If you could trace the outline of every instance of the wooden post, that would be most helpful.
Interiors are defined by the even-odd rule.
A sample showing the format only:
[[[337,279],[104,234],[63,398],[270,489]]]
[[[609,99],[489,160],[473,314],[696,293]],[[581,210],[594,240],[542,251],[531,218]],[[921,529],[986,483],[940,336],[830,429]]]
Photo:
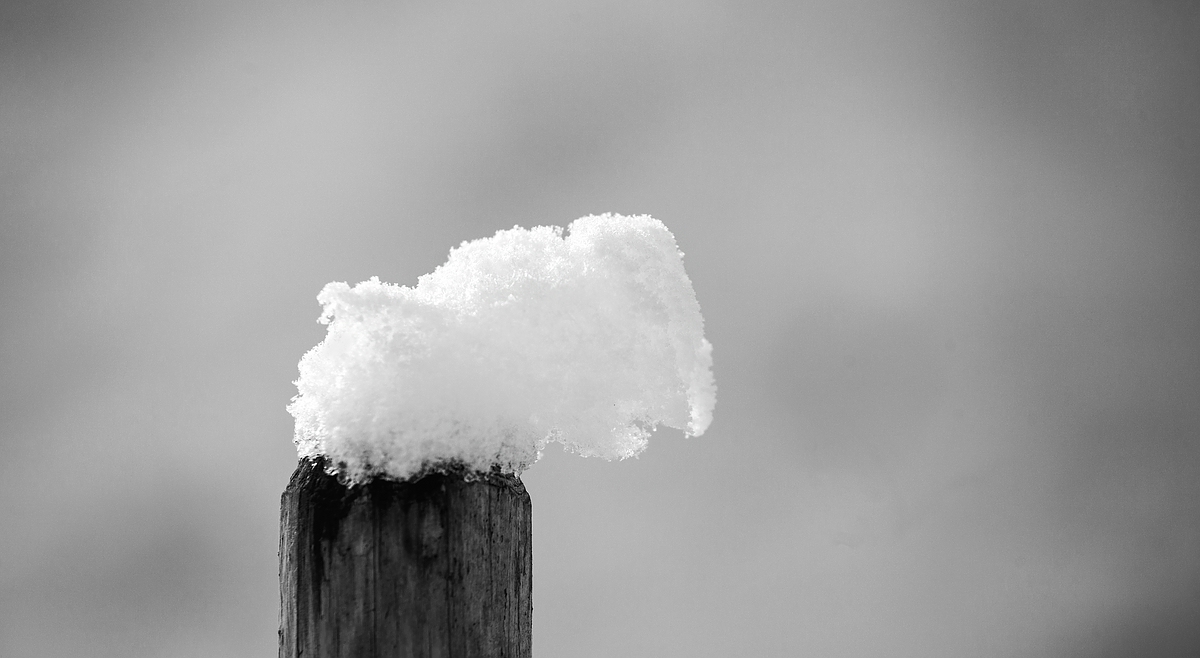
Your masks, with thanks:
[[[531,500],[516,476],[492,474],[468,481],[461,470],[447,474],[435,473],[404,482],[377,480],[349,487],[325,472],[322,461],[302,460],[282,497],[280,561],[281,603],[280,658],[488,657],[527,658],[531,657],[532,599]]]

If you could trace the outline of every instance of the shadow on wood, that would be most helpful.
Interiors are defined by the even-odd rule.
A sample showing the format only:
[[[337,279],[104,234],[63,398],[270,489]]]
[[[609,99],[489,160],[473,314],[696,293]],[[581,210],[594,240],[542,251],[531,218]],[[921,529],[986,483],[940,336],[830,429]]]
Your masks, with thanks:
[[[323,462],[302,460],[282,497],[280,563],[281,604],[280,658],[504,657],[527,658],[531,655],[532,605],[531,501],[518,477],[494,474],[467,482],[462,473],[435,473],[405,482],[380,480],[348,487],[324,471]]]

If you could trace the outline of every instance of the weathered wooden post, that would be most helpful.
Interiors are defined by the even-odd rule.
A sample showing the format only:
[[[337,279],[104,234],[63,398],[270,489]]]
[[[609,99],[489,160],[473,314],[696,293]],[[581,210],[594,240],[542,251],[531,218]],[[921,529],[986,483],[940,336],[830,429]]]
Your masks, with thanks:
[[[319,295],[328,336],[301,359],[297,394],[288,409],[296,419],[295,441],[301,461],[282,497],[280,556],[281,613],[279,658],[527,658],[531,655],[532,591],[531,501],[518,476],[554,441],[584,455],[620,460],[641,453],[654,426],[662,424],[699,435],[708,427],[715,399],[710,345],[704,338],[700,310],[672,234],[655,218],[605,215],[577,219],[566,232],[555,227],[515,228],[453,249],[447,262],[412,288],[369,280],[354,286],[331,282]]]
[[[531,501],[518,477],[496,473],[467,480],[464,470],[430,473],[402,483],[380,479],[350,487],[325,471],[323,460],[301,460],[282,498],[280,565],[282,620],[280,632],[280,658],[387,658],[403,656],[493,656],[499,658],[528,658],[531,654],[532,621]]]

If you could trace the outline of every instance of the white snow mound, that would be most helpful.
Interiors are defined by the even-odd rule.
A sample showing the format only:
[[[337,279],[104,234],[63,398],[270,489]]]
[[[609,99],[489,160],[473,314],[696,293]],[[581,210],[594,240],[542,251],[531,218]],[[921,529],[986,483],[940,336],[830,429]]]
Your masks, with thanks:
[[[328,336],[300,359],[296,395],[287,409],[296,418],[295,441],[300,457],[326,457],[330,465],[353,483],[376,477],[406,479],[422,471],[459,463],[472,471],[518,473],[537,460],[546,444],[557,441],[573,452],[613,460],[635,456],[646,448],[649,434],[659,423],[698,436],[710,425],[715,399],[710,343],[704,338],[700,309],[672,233],[652,216],[605,215],[577,219],[565,232],[559,227],[502,230],[490,238],[466,242],[451,251],[447,262],[412,287],[383,283],[376,277],[358,284],[328,283],[318,296]]]

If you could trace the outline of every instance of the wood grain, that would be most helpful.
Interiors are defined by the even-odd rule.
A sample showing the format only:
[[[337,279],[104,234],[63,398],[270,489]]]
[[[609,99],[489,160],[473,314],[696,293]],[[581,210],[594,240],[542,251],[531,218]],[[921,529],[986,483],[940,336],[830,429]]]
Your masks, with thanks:
[[[280,658],[531,657],[532,597],[531,500],[518,477],[492,474],[469,481],[462,470],[430,474],[405,482],[380,480],[348,487],[326,472],[321,461],[302,460],[282,496],[280,562],[281,603]]]

